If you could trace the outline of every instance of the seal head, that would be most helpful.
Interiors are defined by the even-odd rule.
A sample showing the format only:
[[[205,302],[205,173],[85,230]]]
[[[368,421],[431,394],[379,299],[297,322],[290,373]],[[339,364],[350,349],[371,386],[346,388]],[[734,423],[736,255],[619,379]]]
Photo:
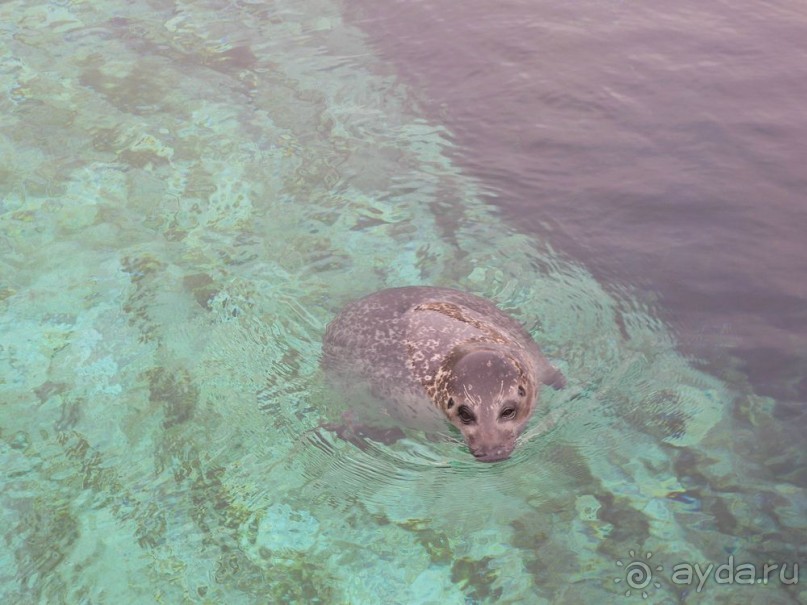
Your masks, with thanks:
[[[525,365],[511,349],[487,344],[469,344],[458,347],[448,357],[438,373],[435,388],[434,401],[452,424],[460,430],[469,449],[476,459],[483,462],[494,462],[508,458],[514,449],[517,437],[524,428],[533,412],[537,395],[535,382],[525,370]]]

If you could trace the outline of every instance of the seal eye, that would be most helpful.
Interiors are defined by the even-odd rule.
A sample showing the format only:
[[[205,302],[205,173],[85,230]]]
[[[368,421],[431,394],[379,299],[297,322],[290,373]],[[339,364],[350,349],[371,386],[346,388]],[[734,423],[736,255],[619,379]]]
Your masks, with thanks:
[[[472,423],[475,419],[473,414],[468,407],[463,405],[458,409],[458,415],[460,419],[464,424],[468,424]]]
[[[447,408],[449,409],[453,408],[453,407],[455,403],[453,399],[454,398],[449,398],[447,404]]]
[[[500,413],[500,418],[504,419],[509,420],[514,418],[516,414],[516,409],[513,407],[507,407]]]
[[[525,397],[526,395],[526,391],[523,386],[519,385],[518,390],[518,395],[521,397]]]

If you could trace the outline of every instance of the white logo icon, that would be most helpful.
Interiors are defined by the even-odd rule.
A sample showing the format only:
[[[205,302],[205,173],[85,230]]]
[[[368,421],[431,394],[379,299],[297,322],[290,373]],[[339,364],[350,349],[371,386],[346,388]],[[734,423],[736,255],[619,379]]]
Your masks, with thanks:
[[[628,588],[624,594],[630,597],[635,590],[645,600],[652,592],[652,588],[661,589],[661,585],[658,581],[653,581],[653,572],[659,572],[663,570],[663,565],[658,565],[652,568],[649,562],[652,556],[652,552],[646,552],[644,556],[644,560],[637,558],[636,551],[630,549],[629,554],[632,560],[626,564],[621,560],[616,561],[617,566],[624,569],[624,578],[615,578],[614,582],[618,584],[624,581]]]

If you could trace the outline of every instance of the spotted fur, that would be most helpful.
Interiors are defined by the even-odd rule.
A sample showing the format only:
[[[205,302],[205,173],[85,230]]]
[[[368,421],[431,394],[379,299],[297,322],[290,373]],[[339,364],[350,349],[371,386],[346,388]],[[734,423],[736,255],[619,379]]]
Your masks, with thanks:
[[[482,439],[482,433],[489,428],[494,431],[484,439],[514,441],[518,431],[485,426],[490,423],[506,425],[504,421],[487,418],[495,412],[485,408],[501,404],[517,390],[527,392],[529,401],[519,404],[519,431],[531,415],[541,382],[560,388],[566,383],[563,375],[545,359],[537,345],[520,324],[485,299],[453,289],[426,287],[405,287],[382,290],[349,304],[327,327],[323,345],[322,365],[332,375],[367,384],[374,395],[384,402],[392,416],[417,426],[418,418],[438,410],[461,430],[475,455],[472,441]],[[457,421],[457,410],[448,405],[453,393],[457,393],[456,398],[464,397],[479,415],[479,426],[473,429]],[[477,392],[486,391],[487,402],[472,392],[475,387]],[[492,381],[495,388],[501,380],[499,392],[484,381]],[[464,367],[461,379],[457,373],[457,367]]]

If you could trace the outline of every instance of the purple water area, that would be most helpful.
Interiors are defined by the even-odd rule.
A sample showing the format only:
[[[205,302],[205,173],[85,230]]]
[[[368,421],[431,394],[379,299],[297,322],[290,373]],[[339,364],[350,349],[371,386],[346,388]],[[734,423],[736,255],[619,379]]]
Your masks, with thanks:
[[[479,179],[505,217],[519,229],[549,240],[559,249],[588,266],[604,284],[631,284],[640,297],[656,302],[676,332],[684,352],[697,355],[725,376],[729,366],[749,378],[757,392],[775,397],[781,418],[806,420],[807,376],[807,4],[789,1],[675,2],[504,0],[348,0],[348,17],[366,32],[378,51],[421,96],[424,112],[451,129],[463,168]]]

